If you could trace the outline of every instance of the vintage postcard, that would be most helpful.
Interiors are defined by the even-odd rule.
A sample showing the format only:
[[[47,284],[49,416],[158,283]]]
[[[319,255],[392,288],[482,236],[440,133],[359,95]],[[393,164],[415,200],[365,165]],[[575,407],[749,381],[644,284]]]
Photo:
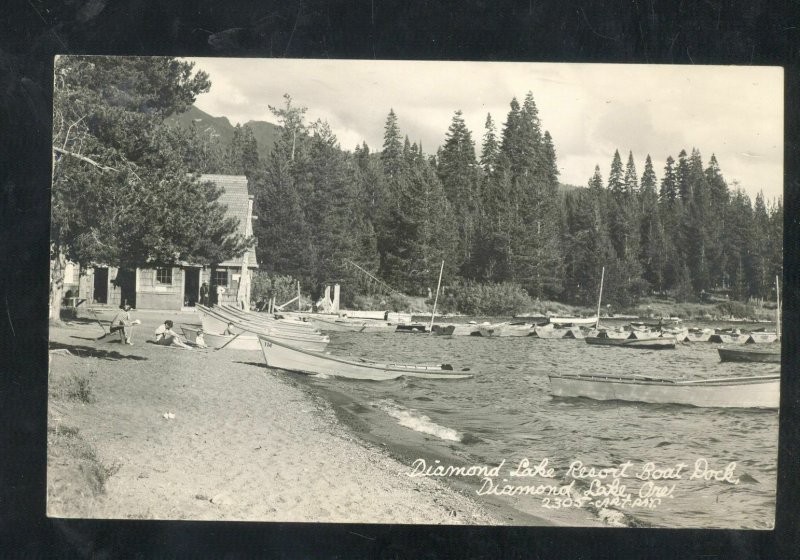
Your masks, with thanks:
[[[79,56],[63,55],[54,62],[47,514],[59,518],[612,527],[772,529],[775,521],[780,383],[783,240],[783,70],[765,67]]]

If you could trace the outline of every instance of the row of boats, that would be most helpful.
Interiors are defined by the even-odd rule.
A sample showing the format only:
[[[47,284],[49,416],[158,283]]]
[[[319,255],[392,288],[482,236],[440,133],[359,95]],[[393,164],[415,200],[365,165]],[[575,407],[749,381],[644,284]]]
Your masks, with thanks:
[[[184,336],[191,342],[201,335],[207,346],[218,349],[226,348],[261,352],[268,366],[308,374],[368,380],[386,380],[401,377],[416,377],[432,379],[464,379],[474,376],[468,368],[458,369],[448,364],[415,365],[379,362],[332,355],[325,351],[330,340],[325,331],[373,332],[412,331],[386,321],[290,314],[275,316],[243,311],[233,307],[217,306],[212,308],[197,306],[201,325],[182,325]],[[699,406],[777,408],[779,399],[779,375],[687,380],[674,380],[637,376],[600,376],[580,374],[550,374],[551,394],[561,397],[585,397],[602,400],[618,400]],[[545,338],[583,338],[587,343],[628,348],[661,349],[674,348],[680,337],[691,334],[687,329],[652,328],[646,325],[633,325],[626,329],[590,329],[587,325],[554,321],[547,324],[511,323],[474,325],[465,323],[462,329],[477,328],[480,336],[534,336]],[[771,339],[766,332],[746,333],[720,331],[695,333],[699,335],[690,341],[729,342],[735,345],[749,343],[746,347],[718,348],[722,361],[780,361],[780,349],[777,335]],[[753,344],[771,341],[767,348],[753,348]],[[455,336],[454,331],[437,334]]]

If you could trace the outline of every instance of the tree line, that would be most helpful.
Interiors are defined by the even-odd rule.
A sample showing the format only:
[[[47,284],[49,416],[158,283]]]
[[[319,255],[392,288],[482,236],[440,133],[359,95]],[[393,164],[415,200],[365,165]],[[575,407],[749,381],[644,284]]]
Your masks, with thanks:
[[[479,148],[460,111],[455,111],[441,147],[431,154],[402,132],[400,116],[390,109],[385,122],[383,145],[376,151],[363,142],[352,151],[343,150],[327,122],[306,122],[306,108],[296,106],[289,95],[270,109],[282,131],[267,158],[260,158],[251,128],[236,125],[231,144],[225,146],[196,127],[182,128],[168,122],[168,116],[185,111],[211,84],[208,76],[186,62],[171,58],[65,56],[56,59],[54,90],[51,304],[59,305],[65,260],[123,267],[154,266],[188,262],[211,265],[240,254],[255,241],[260,268],[271,274],[294,277],[316,296],[327,281],[343,282],[345,298],[390,290],[424,296],[435,287],[442,260],[446,284],[503,284],[505,292],[578,304],[594,302],[602,267],[606,268],[607,301],[624,305],[654,291],[692,300],[704,291],[727,289],[734,298],[770,297],[773,277],[782,270],[782,201],[750,200],[743,190],[727,184],[714,155],[705,166],[698,150],[667,158],[660,182],[649,155],[640,177],[631,153],[625,166],[616,151],[606,178],[597,167],[586,188],[565,189],[559,184],[555,144],[542,124],[531,92],[520,103],[513,98],[501,128],[488,114]],[[199,173],[245,174],[255,197],[254,239],[242,239],[218,202],[219,190],[198,180]]]
[[[550,132],[543,129],[533,95],[529,91],[521,104],[513,98],[500,131],[489,113],[478,150],[461,111],[455,111],[441,147],[431,155],[401,132],[399,116],[390,108],[385,124],[383,145],[375,152],[364,142],[351,152],[343,150],[326,122],[305,123],[304,112],[287,94],[281,107],[269,107],[282,128],[282,135],[265,162],[259,159],[253,132],[237,124],[231,146],[199,141],[190,159],[204,171],[247,174],[256,197],[258,256],[263,269],[296,277],[313,290],[334,279],[368,290],[364,277],[347,264],[355,261],[395,288],[411,295],[424,295],[435,286],[441,261],[445,260],[445,278],[484,283],[510,283],[522,287],[532,297],[583,305],[596,301],[602,267],[606,267],[605,300],[627,306],[643,296],[661,293],[683,301],[698,299],[703,293],[720,292],[736,299],[773,297],[773,279],[782,269],[783,208],[781,199],[766,201],[761,193],[752,201],[742,188],[727,183],[714,154],[705,165],[698,149],[667,157],[659,180],[649,154],[640,176],[631,151],[625,164],[616,150],[606,176],[597,165],[585,188],[565,188],[559,184],[556,151]],[[215,157],[198,156],[216,150]]]

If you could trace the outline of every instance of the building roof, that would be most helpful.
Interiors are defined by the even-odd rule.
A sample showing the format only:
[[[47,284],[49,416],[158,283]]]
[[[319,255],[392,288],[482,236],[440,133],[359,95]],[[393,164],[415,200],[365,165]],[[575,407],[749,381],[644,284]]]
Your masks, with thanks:
[[[218,202],[227,207],[227,215],[235,218],[239,221],[238,232],[245,237],[253,236],[250,207],[250,197],[247,178],[241,175],[204,174],[199,177],[199,181],[210,181],[223,190]],[[257,267],[255,249],[249,249],[244,256],[248,267]],[[242,259],[232,259],[219,264],[221,266],[242,266]]]

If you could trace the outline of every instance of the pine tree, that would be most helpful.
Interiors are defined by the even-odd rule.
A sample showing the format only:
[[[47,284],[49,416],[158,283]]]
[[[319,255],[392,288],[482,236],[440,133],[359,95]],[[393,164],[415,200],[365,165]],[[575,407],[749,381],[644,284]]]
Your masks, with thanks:
[[[445,143],[438,156],[438,173],[446,196],[452,206],[458,229],[458,245],[455,259],[459,267],[464,263],[469,262],[476,227],[478,207],[478,167],[475,155],[475,149],[471,134],[464,122],[461,111],[456,111],[445,138]]]
[[[385,128],[383,150],[381,154],[381,160],[383,164],[385,175],[390,179],[396,176],[399,170],[402,151],[401,135],[396,114],[391,108],[386,121]]]
[[[659,292],[663,291],[663,283],[664,255],[662,251],[664,243],[664,232],[659,210],[656,188],[657,182],[650,155],[648,154],[645,163],[645,167],[641,181],[641,187],[639,195],[641,212],[640,233],[640,260],[643,271],[643,277],[651,287]]]
[[[710,233],[707,253],[708,255],[709,278],[712,287],[723,287],[726,282],[727,254],[725,250],[726,231],[728,230],[726,215],[729,203],[729,196],[728,187],[721,173],[718,161],[713,153],[705,172],[706,181],[708,188],[709,212],[705,219]]]
[[[632,151],[630,151],[625,173],[624,183],[625,187],[625,192],[630,195],[634,195],[638,193],[639,189],[637,173],[633,157]]]
[[[485,125],[485,130],[482,147],[480,163],[486,173],[490,173],[496,168],[498,155],[499,151],[499,147],[496,136],[496,130],[495,125],[492,119],[491,114],[487,114]]]

